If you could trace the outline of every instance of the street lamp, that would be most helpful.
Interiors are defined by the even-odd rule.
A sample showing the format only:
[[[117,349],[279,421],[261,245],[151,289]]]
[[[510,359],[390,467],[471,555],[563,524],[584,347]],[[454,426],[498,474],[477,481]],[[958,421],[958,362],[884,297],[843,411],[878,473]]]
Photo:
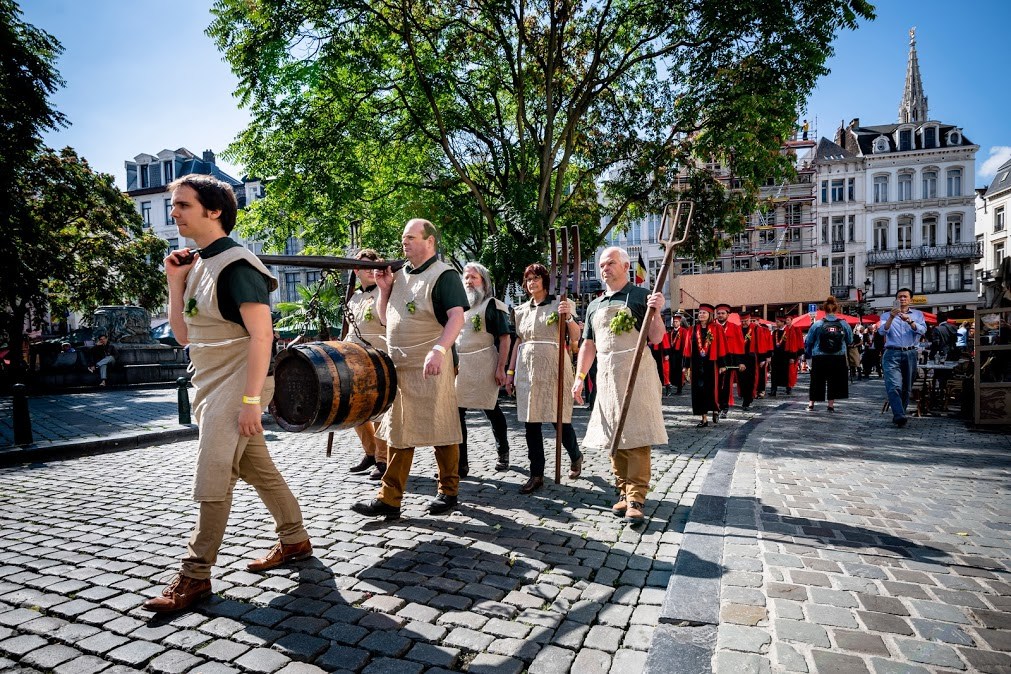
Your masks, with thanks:
[[[866,277],[863,286],[863,293],[860,297],[857,307],[858,315],[861,325],[863,321],[863,316],[865,312],[867,297],[871,289],[872,284],[872,280],[870,277]]]

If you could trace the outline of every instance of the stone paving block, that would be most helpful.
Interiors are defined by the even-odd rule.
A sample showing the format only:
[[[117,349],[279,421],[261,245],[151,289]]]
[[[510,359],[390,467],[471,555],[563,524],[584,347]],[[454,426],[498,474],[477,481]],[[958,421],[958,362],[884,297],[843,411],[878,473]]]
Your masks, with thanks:
[[[836,652],[813,649],[811,654],[817,674],[864,674],[869,672],[863,659],[855,656],[842,654]]]
[[[338,645],[333,645],[325,653],[318,657],[315,663],[327,671],[334,671],[340,669],[347,669],[353,671],[359,671],[368,661],[370,656],[367,650]]]
[[[573,671],[588,674],[607,674],[610,668],[612,659],[608,653],[602,651],[589,648],[583,648],[578,653],[573,663],[572,667]],[[520,670],[516,669],[512,674],[519,674]],[[490,672],[495,670],[485,670]]]
[[[729,603],[745,604],[764,607],[767,603],[766,593],[761,588],[745,588],[739,587],[725,586],[721,588],[721,601]],[[806,599],[806,590],[802,596]]]
[[[910,620],[915,629],[924,639],[966,646],[975,646],[974,640],[961,628],[954,624],[924,619],[914,618]]]
[[[420,674],[424,667],[422,664],[400,660],[396,660],[388,658],[380,658],[371,662],[362,672],[362,674]]]
[[[754,626],[767,619],[767,611],[764,607],[730,603],[722,605],[720,617],[722,622]]]
[[[1011,629],[1011,614],[1006,612],[978,609],[972,609],[971,612],[977,621],[985,627],[991,629]]]
[[[109,662],[95,656],[88,655],[84,655],[60,665],[53,670],[55,674],[95,674],[109,669]]]
[[[278,670],[278,674],[325,674],[326,670],[310,664],[301,662],[293,662]]]
[[[764,629],[731,624],[721,624],[718,628],[717,649],[724,650],[739,651],[749,653],[765,653],[771,641],[771,635]]]
[[[813,587],[809,592],[811,601],[817,604],[822,604],[840,607],[854,608],[859,605],[855,597],[851,593],[817,587]]]
[[[449,632],[448,628],[441,626],[419,621],[411,621],[404,626],[399,632],[400,635],[408,639],[430,643],[438,643]]]
[[[128,642],[127,638],[121,635],[109,632],[98,632],[93,635],[80,640],[75,645],[83,651],[97,655],[103,655],[116,648]]]
[[[642,625],[631,625],[626,631],[622,645],[626,648],[645,651],[649,650],[652,634],[654,630],[650,627]]]
[[[24,632],[43,636],[52,635],[69,623],[66,621],[55,617],[43,616],[18,625],[18,632]]]
[[[443,612],[419,603],[412,602],[406,605],[397,612],[398,616],[412,620],[426,622],[435,622]]]
[[[395,658],[401,657],[409,650],[412,645],[412,641],[394,632],[382,631],[377,631],[368,635],[358,643],[358,646],[380,655]]]
[[[21,658],[21,663],[37,667],[44,670],[49,670],[54,669],[59,665],[81,656],[82,652],[68,646],[57,644],[52,644],[28,653]]]
[[[432,645],[432,644],[421,643],[414,645],[406,655],[406,659],[419,662],[427,666],[443,667],[450,669],[454,667],[460,655],[460,649],[443,646]]]
[[[549,645],[543,648],[531,664],[528,670],[530,674],[567,674],[576,655],[573,651],[556,646]]]
[[[896,598],[879,595],[861,593],[857,593],[856,597],[866,610],[881,613],[886,613],[905,616],[909,614],[908,610],[902,601]]]
[[[963,609],[957,606],[951,606],[937,602],[931,601],[923,601],[910,598],[909,603],[913,611],[920,616],[924,618],[941,621],[963,624],[970,624],[971,622]]]
[[[977,629],[976,632],[991,649],[1007,652],[1011,651],[1011,631],[1003,630],[997,630]]]
[[[75,644],[79,641],[99,633],[99,629],[95,627],[87,625],[81,625],[73,623],[68,623],[57,630],[53,635],[56,640],[71,644]]]
[[[769,583],[767,586],[767,595],[771,598],[778,598],[787,599],[795,601],[802,601],[807,600],[808,596],[807,588],[802,585],[781,583]]]
[[[859,618],[867,628],[873,631],[912,636],[914,632],[912,628],[906,620],[901,617],[890,614],[856,611]]]
[[[877,635],[862,632],[843,630],[833,630],[832,635],[838,648],[842,650],[859,652],[874,655],[889,656],[889,651],[881,637]]]
[[[162,653],[153,659],[148,665],[149,670],[158,674],[180,674],[194,669],[203,664],[204,660],[184,651],[172,649]]]
[[[131,641],[109,652],[106,657],[116,662],[134,667],[139,667],[158,654],[166,650],[163,646],[145,641]]]
[[[960,670],[965,669],[965,665],[955,650],[947,645],[908,639],[897,638],[895,642],[902,655],[913,662],[940,667],[949,667]]]
[[[237,659],[234,664],[247,670],[264,674],[268,674],[276,671],[287,665],[291,661],[288,657],[281,653],[267,648],[256,648],[249,651]]]
[[[774,623],[775,633],[778,639],[809,644],[828,649],[831,645],[826,630],[821,626],[795,620],[777,619]]]
[[[717,674],[769,674],[772,670],[768,659],[756,654],[752,654],[729,651],[721,651],[716,654],[713,671]]]
[[[243,654],[250,650],[250,646],[227,639],[217,639],[195,651],[198,655],[204,658],[229,662],[234,660]]]
[[[483,626],[482,631],[496,636],[521,639],[527,635],[530,631],[530,627],[511,621],[504,620],[496,618],[492,618]]]
[[[778,642],[772,645],[772,661],[785,671],[790,672],[798,672],[805,673],[809,672],[809,668],[804,656],[791,646],[785,643]]]
[[[323,652],[331,645],[329,641],[307,634],[295,632],[281,637],[272,646],[285,655],[295,660],[310,661]]]
[[[809,621],[821,625],[850,628],[854,628],[859,627],[853,612],[848,609],[832,606],[808,603],[804,605],[804,609]]]
[[[957,652],[968,662],[969,666],[982,672],[1007,672],[1011,671],[1011,655],[1004,653],[978,649],[974,648],[959,648]]]

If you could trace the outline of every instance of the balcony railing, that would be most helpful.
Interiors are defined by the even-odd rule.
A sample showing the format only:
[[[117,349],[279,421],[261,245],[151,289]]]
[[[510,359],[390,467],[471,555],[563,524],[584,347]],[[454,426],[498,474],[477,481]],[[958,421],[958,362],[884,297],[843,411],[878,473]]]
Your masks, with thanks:
[[[838,252],[845,252],[845,241],[832,241],[831,246],[831,252],[835,253]]]
[[[830,294],[838,299],[845,300],[849,298],[850,290],[854,287],[850,285],[832,285],[830,288]]]
[[[871,251],[867,252],[867,264],[876,266],[913,262],[962,259],[977,260],[982,257],[982,242],[967,242],[942,246],[923,246],[904,249]]]

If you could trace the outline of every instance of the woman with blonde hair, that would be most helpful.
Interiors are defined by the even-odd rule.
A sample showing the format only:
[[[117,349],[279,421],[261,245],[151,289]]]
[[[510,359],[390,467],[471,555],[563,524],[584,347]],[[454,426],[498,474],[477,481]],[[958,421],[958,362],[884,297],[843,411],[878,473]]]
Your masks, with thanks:
[[[835,412],[835,400],[848,398],[848,372],[847,353],[849,345],[853,343],[853,334],[848,324],[836,315],[840,307],[835,297],[830,295],[822,305],[825,316],[813,324],[805,340],[805,355],[811,363],[811,373],[808,410],[813,410],[816,402],[828,400],[828,412]]]

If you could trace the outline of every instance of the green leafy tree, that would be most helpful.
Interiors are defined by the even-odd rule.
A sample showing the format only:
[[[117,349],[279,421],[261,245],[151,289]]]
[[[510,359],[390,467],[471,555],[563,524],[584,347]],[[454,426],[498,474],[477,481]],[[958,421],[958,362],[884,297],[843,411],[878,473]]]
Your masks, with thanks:
[[[165,301],[165,282],[159,266],[167,251],[167,243],[145,229],[132,201],[117,188],[112,175],[96,173],[70,147],[57,154],[49,149],[38,153],[22,167],[15,182],[16,226],[9,231],[4,263],[0,265],[0,308],[0,330],[11,345],[20,345],[25,319],[40,320],[49,310],[58,314],[71,309],[89,314],[99,305],[131,303],[154,309]]]
[[[296,334],[302,334],[315,338],[337,338],[332,334],[335,329],[339,332],[343,316],[343,288],[339,286],[335,276],[328,275],[319,281],[308,286],[295,286],[299,296],[298,301],[277,303],[276,308],[284,315],[275,324],[275,328],[285,336]]]
[[[275,177],[265,204],[247,222],[253,229],[304,236],[312,245],[343,245],[348,221],[362,218],[378,239],[410,217],[430,217],[460,254],[487,262],[500,282],[543,254],[544,231],[557,225],[581,224],[587,250],[612,232],[682,194],[698,204],[690,251],[700,258],[712,256],[720,245],[719,231],[738,231],[756,204],[760,184],[790,174],[790,159],[779,152],[809,91],[823,72],[835,33],[873,15],[866,0],[605,0],[425,0],[217,0],[210,32],[241,81],[237,93],[253,120],[231,148],[231,155],[255,174]],[[704,169],[711,160],[728,167],[740,187],[730,192]]]

